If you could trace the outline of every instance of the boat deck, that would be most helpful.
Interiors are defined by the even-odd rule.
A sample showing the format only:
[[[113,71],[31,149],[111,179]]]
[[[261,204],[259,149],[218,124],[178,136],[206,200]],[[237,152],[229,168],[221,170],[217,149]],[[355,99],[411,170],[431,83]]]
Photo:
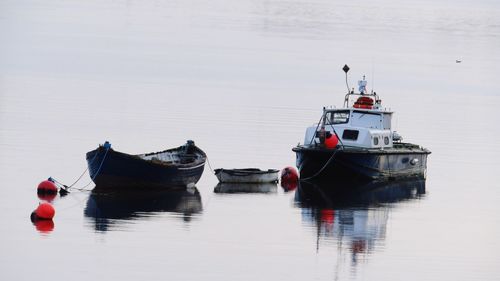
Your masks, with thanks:
[[[300,150],[311,151],[320,151],[331,150],[332,152],[337,150],[342,151],[348,153],[353,153],[376,154],[405,154],[409,153],[420,154],[430,154],[431,152],[427,149],[415,144],[407,143],[394,143],[393,147],[389,148],[367,148],[348,146],[344,146],[340,145],[333,149],[326,149],[323,147],[312,145],[303,145],[293,148],[294,151]]]
[[[162,162],[173,163],[178,163],[180,162],[180,158],[178,152],[175,152],[165,151],[163,152],[154,153],[148,154],[144,154],[136,155],[139,157],[144,160],[157,160]]]
[[[156,162],[161,163],[166,165],[175,164],[185,164],[192,163],[200,159],[196,154],[188,154],[177,151],[164,151],[162,152],[151,153],[136,155],[140,158],[144,160]]]

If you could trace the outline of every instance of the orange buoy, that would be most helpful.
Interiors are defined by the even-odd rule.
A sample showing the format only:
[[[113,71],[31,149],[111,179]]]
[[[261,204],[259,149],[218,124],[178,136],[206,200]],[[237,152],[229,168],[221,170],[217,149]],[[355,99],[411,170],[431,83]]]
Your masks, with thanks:
[[[325,144],[326,148],[332,149],[336,147],[339,141],[337,136],[335,135],[337,134],[331,134],[325,138]]]
[[[49,180],[44,180],[46,181],[42,181],[38,186],[37,190],[37,194],[41,195],[50,194],[57,194],[58,190],[58,189],[54,182],[53,182]]]
[[[51,204],[47,203],[41,203],[34,212],[34,219],[32,213],[32,220],[50,220],[54,217],[55,213],[55,209],[54,208]]]

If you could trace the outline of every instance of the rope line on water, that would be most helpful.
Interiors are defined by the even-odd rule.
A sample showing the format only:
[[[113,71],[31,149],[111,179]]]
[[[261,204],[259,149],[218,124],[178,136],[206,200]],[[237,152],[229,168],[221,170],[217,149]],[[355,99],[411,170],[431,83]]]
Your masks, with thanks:
[[[78,178],[75,182],[68,186],[58,181],[52,177],[49,177],[49,180],[51,180],[55,183],[61,186],[59,187],[65,191],[69,191],[66,189],[70,189],[82,191],[92,191],[88,189],[86,189],[95,179],[98,175],[104,163],[108,153],[110,147],[106,147],[106,150],[103,158],[94,176],[95,177],[91,177],[91,181],[82,187],[78,188],[79,187],[74,187],[75,184],[79,182],[82,178],[88,171],[88,166],[91,166],[94,162],[96,160],[97,156],[100,153],[96,153],[93,158],[89,163],[86,169],[85,170]]]
[[[87,173],[88,169],[88,166],[84,171],[78,178],[77,180],[67,187],[67,188],[71,188],[79,181],[80,181],[81,178]]]
[[[84,171],[78,178],[77,180],[67,187],[68,188],[72,188],[77,182],[81,180],[81,178],[85,175],[88,170],[88,166],[87,167]],[[95,160],[97,157],[98,153],[96,153],[93,158],[88,165],[91,165],[92,165]],[[88,186],[88,185],[89,184],[85,185]],[[75,189],[77,189],[76,187]]]
[[[211,170],[212,174],[215,174],[214,170],[213,170],[209,160],[208,156],[206,156],[207,162],[208,165],[210,170]]]
[[[207,198],[204,205],[204,209],[207,209],[210,204],[211,201],[214,196],[215,193],[213,192],[211,192],[208,197],[204,197]],[[206,156],[207,163],[209,168],[213,175],[215,175],[215,173],[213,169],[209,160],[208,156]]]

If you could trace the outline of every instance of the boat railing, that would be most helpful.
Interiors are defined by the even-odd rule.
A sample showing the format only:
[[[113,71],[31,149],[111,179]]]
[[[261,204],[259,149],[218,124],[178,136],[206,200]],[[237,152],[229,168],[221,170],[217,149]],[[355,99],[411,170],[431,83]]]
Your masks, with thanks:
[[[349,107],[349,103],[351,98],[353,97],[357,97],[356,101],[357,100],[362,97],[366,97],[373,98],[374,104],[374,105],[379,104],[381,104],[381,101],[379,97],[376,92],[366,93],[360,92],[362,93],[355,93],[353,89],[352,91],[346,94],[345,96],[344,103],[344,107],[347,108]]]

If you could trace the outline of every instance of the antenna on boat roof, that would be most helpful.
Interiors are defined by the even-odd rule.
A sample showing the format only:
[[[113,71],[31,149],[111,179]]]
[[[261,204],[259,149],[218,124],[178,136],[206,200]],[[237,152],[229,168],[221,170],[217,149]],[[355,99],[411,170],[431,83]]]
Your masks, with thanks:
[[[350,88],[348,84],[347,74],[350,69],[346,63],[343,68],[342,68],[346,75],[346,84],[348,91],[349,94],[350,92]]]
[[[372,76],[371,80],[372,78],[372,82],[371,85],[372,83],[372,88],[371,92],[373,95],[374,91],[374,87],[375,83],[374,85],[375,80],[374,71],[374,66],[372,62]]]

